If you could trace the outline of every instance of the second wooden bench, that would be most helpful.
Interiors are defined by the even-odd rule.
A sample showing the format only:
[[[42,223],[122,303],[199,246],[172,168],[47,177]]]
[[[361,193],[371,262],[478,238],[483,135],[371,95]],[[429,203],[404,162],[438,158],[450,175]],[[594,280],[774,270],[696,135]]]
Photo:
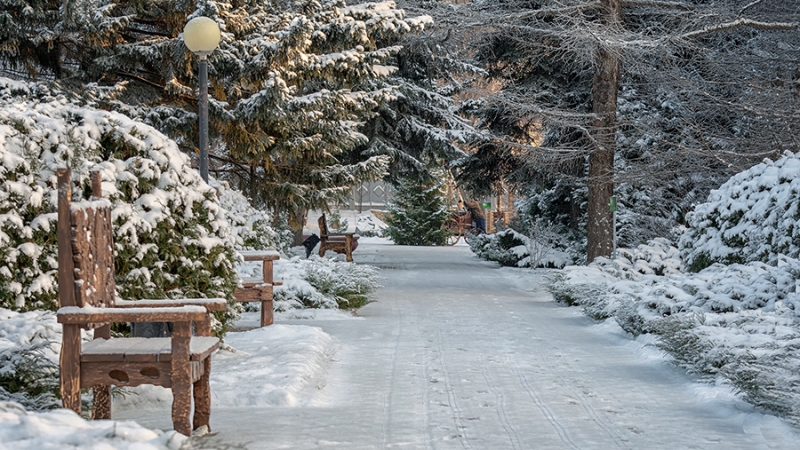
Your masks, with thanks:
[[[240,251],[245,261],[262,261],[262,278],[252,277],[243,278],[243,287],[234,291],[234,297],[237,302],[261,302],[261,319],[260,324],[262,327],[270,325],[274,323],[273,301],[274,291],[273,286],[278,286],[283,283],[273,279],[273,261],[280,259],[280,254],[276,251],[269,250],[265,251]]]

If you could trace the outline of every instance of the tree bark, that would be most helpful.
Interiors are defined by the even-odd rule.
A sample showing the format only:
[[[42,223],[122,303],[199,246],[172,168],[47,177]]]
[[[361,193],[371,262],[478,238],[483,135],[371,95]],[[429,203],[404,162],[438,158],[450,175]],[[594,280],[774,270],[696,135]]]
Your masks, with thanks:
[[[289,225],[293,233],[293,245],[296,246],[302,245],[303,237],[303,230],[307,217],[308,211],[303,208],[295,208],[290,215]]]
[[[596,64],[592,90],[593,112],[595,118],[592,122],[591,132],[597,146],[589,156],[587,251],[587,264],[599,256],[609,257],[612,251],[613,239],[613,217],[609,207],[609,201],[614,191],[614,166],[617,102],[621,64],[619,56],[614,48],[608,48],[600,44],[596,53]],[[606,26],[609,34],[613,34],[619,29],[621,22],[621,0],[601,0],[601,20]]]

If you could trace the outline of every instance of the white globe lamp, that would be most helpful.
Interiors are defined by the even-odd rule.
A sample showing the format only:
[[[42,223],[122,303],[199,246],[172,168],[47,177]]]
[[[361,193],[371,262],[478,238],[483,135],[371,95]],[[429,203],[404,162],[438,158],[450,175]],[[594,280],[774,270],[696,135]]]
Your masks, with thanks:
[[[184,28],[183,39],[187,48],[194,53],[199,56],[199,90],[198,103],[199,129],[200,173],[203,180],[208,183],[208,67],[207,56],[217,48],[221,38],[221,33],[216,21],[207,17],[195,17],[188,22]]]

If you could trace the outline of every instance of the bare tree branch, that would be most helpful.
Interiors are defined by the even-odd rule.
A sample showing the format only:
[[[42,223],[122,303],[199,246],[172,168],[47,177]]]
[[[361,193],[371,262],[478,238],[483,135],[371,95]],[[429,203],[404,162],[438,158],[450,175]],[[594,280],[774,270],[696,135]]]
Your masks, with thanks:
[[[740,15],[742,14],[749,9],[760,4],[764,2],[764,0],[756,0],[741,8],[738,13]]]
[[[653,7],[667,9],[677,9],[689,11],[695,9],[691,6],[684,3],[654,0],[622,0],[622,7]]]
[[[796,30],[800,27],[800,23],[766,22],[760,22],[748,19],[737,19],[735,21],[724,23],[683,34],[680,38],[685,39],[692,39],[709,34],[721,31],[742,27],[749,27],[764,30]]]

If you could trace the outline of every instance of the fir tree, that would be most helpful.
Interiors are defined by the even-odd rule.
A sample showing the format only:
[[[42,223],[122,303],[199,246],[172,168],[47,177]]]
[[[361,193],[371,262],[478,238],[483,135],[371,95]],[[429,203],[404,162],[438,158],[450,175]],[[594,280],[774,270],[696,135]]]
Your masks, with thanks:
[[[443,183],[432,177],[421,182],[411,179],[405,178],[397,185],[394,201],[389,206],[390,215],[387,220],[389,237],[398,245],[445,245],[448,234],[445,225],[450,215],[445,201],[446,197]]]
[[[26,62],[31,78],[46,72],[47,78],[60,80],[62,89],[94,82],[91,93],[104,108],[114,109],[152,125],[173,138],[186,152],[193,153],[197,136],[196,97],[196,56],[186,49],[180,35],[186,22],[195,15],[215,19],[223,32],[219,48],[209,56],[212,170],[230,174],[233,186],[246,188],[247,194],[261,205],[267,204],[276,211],[275,220],[288,215],[293,228],[299,231],[308,208],[328,209],[329,205],[349,195],[352,184],[381,177],[387,170],[388,158],[376,155],[344,161],[344,153],[369,142],[360,129],[381,105],[397,97],[396,87],[382,80],[395,69],[388,62],[402,48],[395,44],[407,34],[420,31],[429,18],[409,18],[391,2],[347,6],[343,0],[325,1],[301,0],[286,6],[254,0],[227,3],[208,0],[189,2],[94,0],[71,0],[44,5],[47,11],[22,23],[21,7],[14,3],[4,4],[0,19],[13,24],[21,43],[8,45],[0,56],[8,73],[29,47],[40,54],[55,45],[42,41],[40,28],[70,34],[69,46],[51,51],[50,59]],[[77,7],[92,13],[67,15]],[[103,95],[112,86],[115,97]]]

